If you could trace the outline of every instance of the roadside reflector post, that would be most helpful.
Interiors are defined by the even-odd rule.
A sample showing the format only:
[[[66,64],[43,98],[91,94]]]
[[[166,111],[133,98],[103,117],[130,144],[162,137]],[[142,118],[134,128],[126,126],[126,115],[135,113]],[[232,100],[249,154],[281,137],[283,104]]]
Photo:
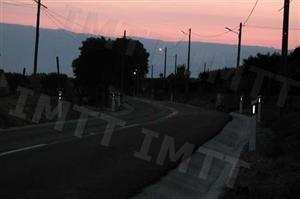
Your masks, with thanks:
[[[243,96],[240,97],[239,108],[239,113],[242,114],[243,112]]]
[[[174,102],[174,96],[173,92],[171,92],[170,99],[171,102]]]
[[[113,92],[110,94],[112,95],[112,99],[111,110],[114,111],[115,111],[116,105],[115,97],[115,93]]]
[[[261,122],[261,118],[262,108],[262,97],[260,94],[258,97],[258,103],[257,107],[258,105],[257,112],[257,121],[260,122]]]
[[[256,112],[256,105],[254,105],[256,104],[252,105],[252,115],[255,116]]]
[[[121,94],[119,91],[117,94],[117,103],[118,111],[120,109],[121,105]]]
[[[63,107],[62,102],[63,99],[62,98],[63,93],[60,89],[60,91],[58,91],[58,117],[59,119],[62,118]]]
[[[217,97],[215,107],[217,108],[215,109],[221,108],[222,102],[222,97],[220,93],[217,93]]]

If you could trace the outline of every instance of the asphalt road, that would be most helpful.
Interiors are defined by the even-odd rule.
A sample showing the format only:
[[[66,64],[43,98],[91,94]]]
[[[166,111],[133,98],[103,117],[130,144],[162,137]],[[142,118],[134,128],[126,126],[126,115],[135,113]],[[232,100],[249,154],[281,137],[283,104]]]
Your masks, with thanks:
[[[100,118],[90,118],[84,135],[81,139],[74,136],[74,131],[76,127],[76,122],[71,122],[66,125],[63,132],[58,132],[53,129],[54,125],[44,125],[40,127],[33,127],[5,132],[1,132],[0,139],[0,199],[27,198],[33,199],[38,198],[85,198],[127,198],[136,194],[144,187],[157,181],[171,169],[178,165],[179,161],[172,162],[168,157],[161,165],[157,164],[158,155],[161,150],[163,141],[167,135],[174,140],[176,151],[187,142],[199,146],[213,137],[223,128],[230,119],[228,115],[217,112],[209,112],[194,107],[178,104],[153,104],[131,98],[128,102],[135,110],[126,114],[117,115],[113,116],[126,122],[125,126],[116,128],[112,135],[109,146],[100,145],[103,138],[103,132],[108,124]],[[145,136],[141,129],[146,129],[156,132],[158,136],[154,138],[149,146],[149,161],[135,156],[135,152],[141,149]]]

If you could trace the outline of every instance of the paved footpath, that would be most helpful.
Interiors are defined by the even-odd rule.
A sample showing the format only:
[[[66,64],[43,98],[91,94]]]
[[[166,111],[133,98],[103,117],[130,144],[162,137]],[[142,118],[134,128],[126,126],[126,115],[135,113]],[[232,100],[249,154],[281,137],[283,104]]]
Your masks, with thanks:
[[[226,125],[219,135],[202,145],[192,157],[181,164],[179,167],[172,171],[158,183],[148,187],[140,194],[134,197],[134,199],[200,199],[198,198],[211,199],[218,198],[226,186],[230,187],[234,186],[235,178],[238,172],[237,166],[248,167],[248,164],[239,160],[240,153],[244,150],[252,149],[255,145],[255,140],[256,124],[255,119],[243,115],[232,113],[233,120]]]

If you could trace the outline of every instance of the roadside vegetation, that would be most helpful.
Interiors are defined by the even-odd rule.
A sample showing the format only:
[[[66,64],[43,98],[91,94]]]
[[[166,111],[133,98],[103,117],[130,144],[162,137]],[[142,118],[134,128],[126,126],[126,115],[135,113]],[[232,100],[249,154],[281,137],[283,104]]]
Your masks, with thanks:
[[[276,106],[276,101],[278,97],[278,83],[265,81],[261,91],[266,97],[263,106],[263,120],[258,126],[257,133],[256,152],[244,152],[241,158],[251,164],[250,169],[241,169],[234,189],[228,189],[222,198],[229,199],[241,198],[244,199],[268,199],[295,198],[299,195],[300,171],[299,152],[300,154],[300,138],[299,134],[300,128],[300,95],[299,88],[292,88],[289,93],[286,105],[283,109]],[[280,68],[280,55],[274,54],[272,55],[260,55],[248,59],[245,63],[246,67],[252,65],[260,66],[265,69],[273,72],[277,74],[284,74]],[[300,81],[300,48],[298,48],[289,56],[290,66],[290,78]]]
[[[79,49],[81,54],[75,59],[71,65],[74,72],[74,77],[69,77],[64,74],[51,73],[47,74],[41,73],[36,76],[16,73],[5,73],[5,71],[0,71],[1,79],[0,94],[0,129],[5,128],[28,125],[32,123],[31,119],[34,113],[38,101],[41,94],[45,94],[51,98],[51,106],[56,108],[58,101],[58,92],[62,90],[63,96],[63,100],[82,106],[92,107],[98,110],[104,110],[111,105],[112,97],[112,93],[120,92],[122,88],[126,94],[133,94],[135,84],[144,80],[148,71],[148,59],[149,55],[143,46],[140,41],[122,38],[113,40],[102,38],[89,38],[83,42]],[[34,95],[27,98],[24,111],[29,118],[24,119],[12,116],[9,111],[15,109],[19,96],[18,87],[22,87],[34,90]],[[70,111],[66,119],[68,120],[78,118],[79,114],[75,111]],[[40,122],[50,122],[44,115]],[[121,82],[121,75],[123,75],[123,86]]]

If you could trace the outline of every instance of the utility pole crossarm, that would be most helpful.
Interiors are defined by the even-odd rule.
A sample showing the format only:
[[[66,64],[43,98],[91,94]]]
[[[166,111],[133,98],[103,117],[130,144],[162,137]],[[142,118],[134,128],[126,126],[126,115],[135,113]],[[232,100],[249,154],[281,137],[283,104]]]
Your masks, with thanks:
[[[38,4],[39,4],[46,9],[48,9],[48,7],[41,3],[40,0],[32,0],[35,2]]]

